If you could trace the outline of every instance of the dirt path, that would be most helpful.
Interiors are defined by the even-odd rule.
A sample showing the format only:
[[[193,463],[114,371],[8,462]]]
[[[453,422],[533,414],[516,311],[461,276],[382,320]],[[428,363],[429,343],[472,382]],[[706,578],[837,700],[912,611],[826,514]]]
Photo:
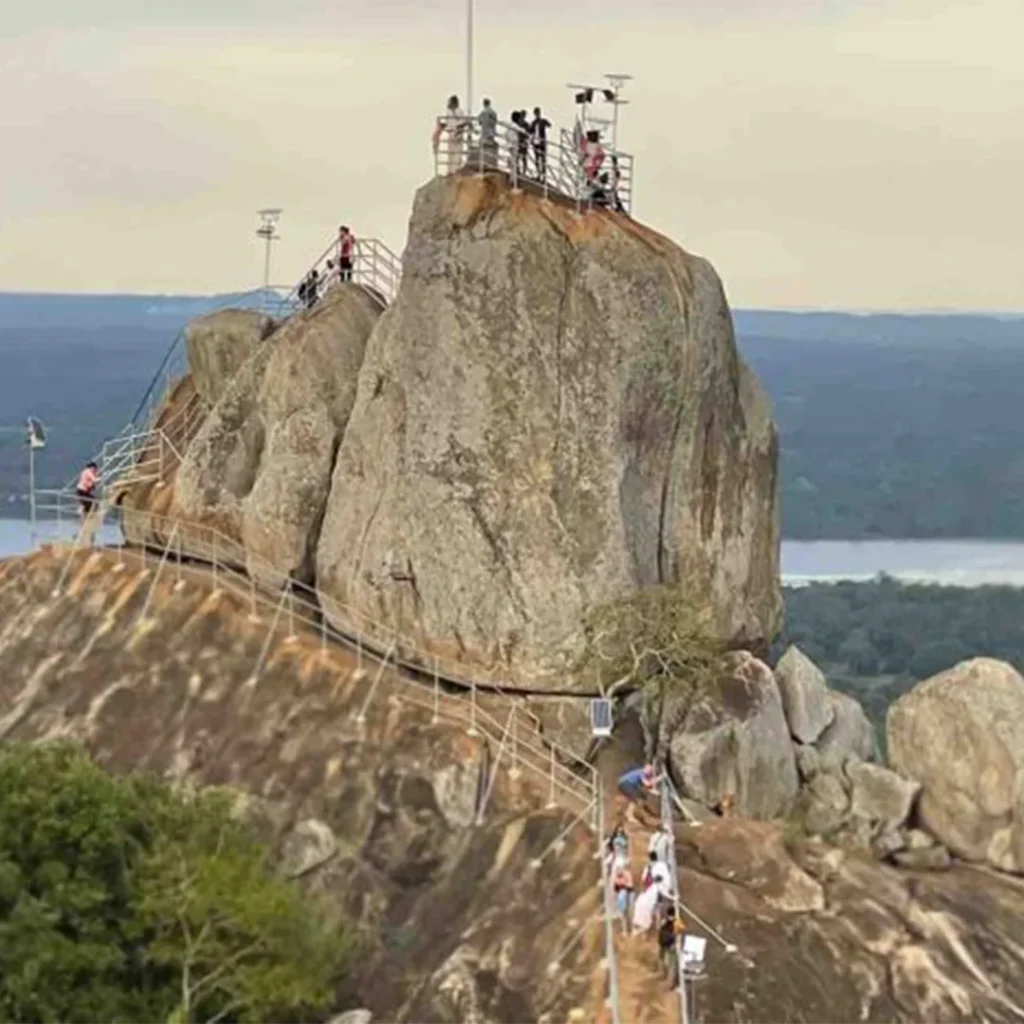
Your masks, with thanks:
[[[679,1017],[678,995],[670,986],[659,965],[656,933],[654,929],[643,935],[625,935],[619,921],[615,925],[615,947],[617,970],[620,1024],[677,1024]],[[608,801],[606,820],[610,823],[609,835],[620,821],[625,825],[629,842],[630,860],[635,881],[638,885],[648,858],[648,844],[654,826],[641,821],[631,822],[624,820],[623,806],[619,798]],[[599,973],[600,984],[595,992],[595,1002],[601,1001],[600,1011],[596,1016],[596,1024],[612,1024],[611,1009],[603,1005],[604,985],[606,974],[602,969]]]

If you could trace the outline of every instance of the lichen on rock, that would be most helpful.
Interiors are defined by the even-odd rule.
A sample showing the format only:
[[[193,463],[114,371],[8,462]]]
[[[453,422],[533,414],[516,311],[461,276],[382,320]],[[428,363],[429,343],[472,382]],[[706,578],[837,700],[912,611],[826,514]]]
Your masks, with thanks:
[[[435,180],[418,191],[410,226],[401,290],[367,344],[355,404],[340,446],[317,552],[317,583],[341,604],[397,625],[425,648],[481,666],[497,666],[524,681],[559,678],[562,654],[576,650],[587,609],[653,583],[684,585],[704,596],[722,635],[756,644],[773,636],[779,621],[776,435],[766,401],[738,356],[723,288],[711,265],[636,223],[604,213],[579,214],[512,191],[494,176]]]
[[[365,343],[380,312],[380,302],[359,286],[347,285],[332,289],[313,310],[293,316],[239,365],[218,395],[215,405],[185,454],[175,485],[174,516],[214,527],[245,546],[251,569],[259,574],[258,564],[269,564],[282,578],[290,576],[309,583],[313,581],[313,559],[337,449],[351,410]],[[212,319],[189,348],[199,367],[222,347],[216,320]]]

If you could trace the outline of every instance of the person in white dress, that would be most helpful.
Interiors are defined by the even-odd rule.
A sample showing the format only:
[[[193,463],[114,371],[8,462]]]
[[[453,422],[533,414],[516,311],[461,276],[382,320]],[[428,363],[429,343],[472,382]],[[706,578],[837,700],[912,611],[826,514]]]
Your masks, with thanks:
[[[446,146],[442,169],[444,173],[451,174],[459,170],[464,163],[463,152],[463,145],[467,122],[456,95],[451,95],[447,103],[446,112],[437,121],[432,141],[435,153],[439,150],[442,135],[447,135]]]
[[[633,934],[642,934],[648,931],[654,924],[659,897],[671,899],[674,892],[674,885],[667,865],[657,859],[657,855],[652,853],[641,882],[641,894],[635,898],[633,906]]]

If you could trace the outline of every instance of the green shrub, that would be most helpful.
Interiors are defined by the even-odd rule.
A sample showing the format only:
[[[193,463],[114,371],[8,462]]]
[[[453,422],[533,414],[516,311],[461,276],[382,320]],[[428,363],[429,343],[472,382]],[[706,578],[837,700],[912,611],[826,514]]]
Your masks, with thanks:
[[[230,799],[220,792],[187,796],[158,780],[144,776],[113,777],[94,764],[80,749],[64,744],[32,746],[11,743],[0,749],[0,1018],[11,1021],[248,1021],[306,1019],[331,1007],[335,986],[353,956],[349,933],[329,928],[317,907],[295,885],[276,876],[268,850],[231,814]]]

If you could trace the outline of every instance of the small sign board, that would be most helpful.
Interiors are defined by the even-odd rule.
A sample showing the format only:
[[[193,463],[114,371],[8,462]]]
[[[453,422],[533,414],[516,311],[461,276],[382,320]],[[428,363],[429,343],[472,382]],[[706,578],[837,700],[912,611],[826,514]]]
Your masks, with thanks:
[[[610,700],[601,698],[590,700],[590,720],[593,737],[607,737],[611,735],[613,722],[612,704]]]
[[[706,954],[707,938],[688,934],[683,938],[682,957],[684,967],[691,970],[698,970],[703,966]]]

